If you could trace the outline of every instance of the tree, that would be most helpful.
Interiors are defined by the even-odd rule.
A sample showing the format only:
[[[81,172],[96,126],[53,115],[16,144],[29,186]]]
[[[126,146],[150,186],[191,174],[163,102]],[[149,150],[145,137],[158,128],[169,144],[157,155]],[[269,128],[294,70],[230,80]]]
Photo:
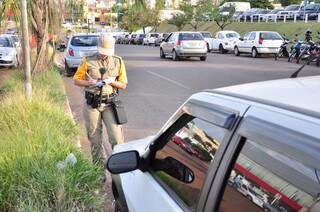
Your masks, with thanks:
[[[168,23],[176,26],[179,32],[180,31],[184,28],[184,27],[189,21],[184,13],[177,13],[172,16],[172,17],[168,22]]]
[[[279,0],[279,2],[280,2],[282,6],[287,6],[293,4],[300,4],[301,2],[301,0]]]
[[[220,30],[224,30],[225,27],[233,22],[233,15],[235,12],[235,8],[233,7],[229,7],[227,10],[226,9],[224,14],[221,14],[218,7],[213,7],[210,12],[209,15],[212,20],[217,24],[220,29]]]
[[[249,1],[250,3],[252,8],[262,8],[267,9],[265,8],[272,9],[274,8],[270,1],[268,0],[251,0]]]

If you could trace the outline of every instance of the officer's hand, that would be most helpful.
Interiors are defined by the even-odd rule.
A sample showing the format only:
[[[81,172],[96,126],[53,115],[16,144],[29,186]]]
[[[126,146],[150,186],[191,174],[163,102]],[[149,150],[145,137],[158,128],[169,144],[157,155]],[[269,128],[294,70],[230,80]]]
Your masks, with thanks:
[[[86,82],[88,82],[88,86],[91,87],[96,85],[97,81],[92,79],[91,79]]]

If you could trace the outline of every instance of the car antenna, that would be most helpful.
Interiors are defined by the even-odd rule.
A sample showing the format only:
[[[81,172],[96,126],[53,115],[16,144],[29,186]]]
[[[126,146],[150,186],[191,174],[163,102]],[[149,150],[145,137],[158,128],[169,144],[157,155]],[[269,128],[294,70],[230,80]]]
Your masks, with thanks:
[[[304,67],[305,67],[306,63],[304,63],[301,67],[290,76],[290,78],[297,78],[298,74],[301,72]]]

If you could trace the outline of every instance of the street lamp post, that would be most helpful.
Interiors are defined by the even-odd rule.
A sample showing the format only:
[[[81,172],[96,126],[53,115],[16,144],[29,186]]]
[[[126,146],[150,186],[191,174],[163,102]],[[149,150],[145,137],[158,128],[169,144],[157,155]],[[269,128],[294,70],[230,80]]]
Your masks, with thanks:
[[[120,11],[120,0],[117,0],[116,3],[117,8],[116,6],[117,10],[117,28],[119,28],[119,23],[120,19],[119,21]]]

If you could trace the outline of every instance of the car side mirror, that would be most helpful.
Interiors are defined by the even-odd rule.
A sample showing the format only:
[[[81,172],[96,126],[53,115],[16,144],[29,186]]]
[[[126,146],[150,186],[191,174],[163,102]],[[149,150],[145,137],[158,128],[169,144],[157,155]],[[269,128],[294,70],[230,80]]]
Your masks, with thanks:
[[[139,166],[140,158],[139,153],[136,151],[125,151],[127,152],[122,152],[111,155],[108,160],[107,163],[106,167],[109,172],[113,174],[119,174],[128,172],[136,170]]]
[[[244,39],[243,38],[239,38],[240,41],[244,41]]]
[[[187,183],[192,183],[195,177],[195,176],[192,170],[179,161],[171,157],[167,157],[163,159],[158,159],[154,161],[153,167],[155,171],[158,171],[163,172],[172,177],[182,182]]]

